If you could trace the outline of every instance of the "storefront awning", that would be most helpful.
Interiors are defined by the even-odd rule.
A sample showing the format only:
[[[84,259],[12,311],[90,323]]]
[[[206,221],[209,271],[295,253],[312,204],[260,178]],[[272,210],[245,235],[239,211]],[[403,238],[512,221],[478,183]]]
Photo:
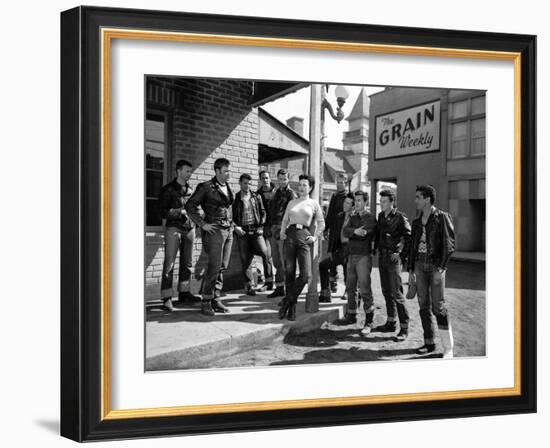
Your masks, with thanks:
[[[274,100],[308,86],[309,84],[305,83],[283,82],[253,81],[253,93],[250,105],[256,107]]]

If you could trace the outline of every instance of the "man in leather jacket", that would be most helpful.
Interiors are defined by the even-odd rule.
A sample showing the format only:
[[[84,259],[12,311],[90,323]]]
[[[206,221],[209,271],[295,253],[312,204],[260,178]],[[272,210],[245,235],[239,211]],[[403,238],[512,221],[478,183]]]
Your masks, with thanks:
[[[405,215],[395,207],[395,193],[389,189],[380,191],[380,205],[382,210],[378,216],[378,224],[375,239],[375,246],[379,254],[379,271],[382,291],[386,303],[387,319],[385,324],[377,328],[377,331],[386,332],[394,332],[396,328],[396,313],[399,319],[400,330],[396,337],[396,341],[404,341],[408,335],[409,314],[406,305],[406,300],[404,294],[401,275],[403,263],[406,259],[411,237],[411,227]]]
[[[264,264],[267,268],[265,274],[267,283],[273,283],[271,267],[267,262],[267,249],[263,234],[266,218],[266,214],[262,199],[262,197],[251,190],[249,184],[251,180],[251,176],[245,173],[241,175],[239,180],[240,190],[236,195],[232,206],[234,225],[235,223],[234,232],[236,234],[239,250],[243,275],[245,282],[247,295],[256,295],[251,265],[253,260],[254,255],[260,255]]]
[[[336,192],[331,196],[325,220],[326,226],[324,233],[324,238],[330,242],[331,232],[337,240],[338,239],[340,230],[337,229],[339,222],[339,215],[343,210],[343,205],[345,200],[348,195],[348,179],[346,173],[339,173],[336,179]],[[331,265],[330,270],[330,288],[331,292],[335,293],[337,289],[337,265]]]
[[[263,234],[264,240],[266,245],[267,255],[266,261],[263,264],[264,277],[269,270],[273,274],[274,265],[272,256],[271,237],[271,229],[270,208],[271,200],[276,190],[275,184],[271,181],[269,172],[263,169],[259,174],[259,183],[260,185],[256,193],[261,197],[266,213],[266,221],[264,225]],[[272,277],[271,281],[265,280],[265,290],[272,291],[274,279]]]
[[[436,192],[432,185],[417,186],[415,200],[416,208],[422,213],[412,222],[412,230],[411,243],[408,260],[409,283],[416,283],[421,318],[424,334],[424,345],[417,350],[417,354],[425,354],[435,351],[434,328],[431,312],[435,315],[443,348],[443,356],[447,358],[453,357],[453,338],[451,324],[444,299],[445,277],[448,262],[455,248],[455,235],[451,216],[435,207]]]
[[[223,285],[223,273],[228,269],[230,261],[233,237],[232,205],[234,197],[228,182],[230,175],[230,163],[227,159],[221,158],[215,161],[214,166],[215,176],[210,180],[199,184],[196,190],[187,202],[185,207],[189,216],[197,226],[202,229],[202,238],[203,248],[208,257],[207,269],[202,281],[201,292],[203,298],[201,311],[204,315],[213,316],[215,312],[225,313],[229,311],[219,299]],[[204,218],[199,214],[199,205],[204,213]]]
[[[178,251],[180,255],[179,263],[178,298],[179,302],[191,302],[200,301],[199,297],[193,295],[190,291],[190,282],[192,262],[192,253],[195,235],[194,223],[189,219],[184,206],[194,191],[188,182],[192,172],[192,164],[185,160],[179,160],[176,164],[176,178],[162,188],[159,195],[159,204],[162,217],[165,221],[164,245],[165,251],[161,284],[161,294],[164,310],[173,311],[172,296],[173,274],[175,262]]]
[[[297,194],[289,187],[289,174],[286,169],[282,168],[277,172],[278,187],[274,191],[270,201],[269,215],[270,223],[271,243],[273,262],[276,270],[275,279],[275,290],[266,297],[271,298],[280,297],[285,295],[285,264],[283,250],[283,242],[280,238],[282,220],[287,206],[290,201],[297,198]]]
[[[347,278],[348,239],[342,233],[342,229],[348,222],[350,216],[353,211],[355,201],[353,194],[348,193],[345,198],[343,205],[343,211],[339,213],[333,221],[328,240],[327,255],[319,264],[319,270],[321,286],[321,292],[319,298],[319,303],[330,303],[332,294],[330,287],[330,282],[332,274],[336,269],[338,265],[342,265],[344,273],[344,282]],[[341,300],[347,300],[347,294],[345,293]]]

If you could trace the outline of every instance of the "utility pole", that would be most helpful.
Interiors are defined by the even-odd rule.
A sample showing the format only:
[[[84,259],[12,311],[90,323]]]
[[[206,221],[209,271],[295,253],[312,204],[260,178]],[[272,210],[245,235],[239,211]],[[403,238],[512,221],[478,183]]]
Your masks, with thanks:
[[[322,154],[324,143],[324,122],[323,101],[325,97],[324,85],[320,84],[311,84],[310,112],[310,136],[309,140],[310,144],[309,161],[309,172],[315,179],[315,185],[310,197],[321,204],[322,177]],[[306,312],[313,313],[319,311],[318,292],[319,270],[319,259],[322,249],[322,244],[320,239],[311,246],[312,266],[312,273],[307,292],[305,306]]]

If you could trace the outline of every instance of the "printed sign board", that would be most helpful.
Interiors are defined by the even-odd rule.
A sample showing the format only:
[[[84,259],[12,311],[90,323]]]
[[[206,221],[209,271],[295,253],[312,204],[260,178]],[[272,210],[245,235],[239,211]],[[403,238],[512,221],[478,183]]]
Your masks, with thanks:
[[[439,151],[440,147],[440,100],[377,116],[375,124],[375,159],[381,159],[411,155],[428,152]]]

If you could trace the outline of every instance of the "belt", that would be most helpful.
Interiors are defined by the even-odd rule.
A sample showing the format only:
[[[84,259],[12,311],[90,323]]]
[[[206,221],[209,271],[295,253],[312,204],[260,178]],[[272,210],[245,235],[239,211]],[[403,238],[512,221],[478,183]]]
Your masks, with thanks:
[[[309,226],[306,226],[302,224],[292,224],[287,228],[294,228],[300,230],[305,229],[309,231],[310,230]]]

